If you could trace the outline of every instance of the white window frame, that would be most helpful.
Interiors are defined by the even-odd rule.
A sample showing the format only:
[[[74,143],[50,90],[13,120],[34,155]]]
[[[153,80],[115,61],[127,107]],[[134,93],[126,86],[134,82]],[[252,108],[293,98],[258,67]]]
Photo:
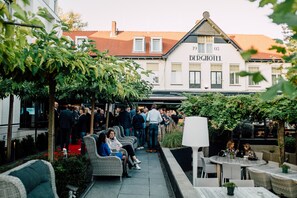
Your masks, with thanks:
[[[281,69],[274,67],[272,67],[272,85],[274,85],[278,83],[278,80],[281,76]],[[278,72],[275,72],[276,71]]]
[[[153,84],[154,85],[159,85],[160,81],[159,74],[160,76],[159,64],[157,63],[148,63],[146,67],[147,67],[147,70],[151,71],[152,73],[151,72],[147,78],[147,81]],[[148,64],[151,64],[156,65],[158,70],[150,70],[148,67]]]
[[[229,67],[230,71],[229,69],[229,84],[232,85],[239,85],[239,65],[237,64],[230,64]],[[234,66],[238,67],[238,71],[233,71],[232,72],[231,67]],[[234,82],[230,81],[233,79]]]
[[[145,52],[145,37],[134,37],[133,42],[133,52]],[[137,50],[136,47],[136,41],[137,39],[141,39],[142,41],[142,45],[140,50]]]
[[[213,53],[214,37],[212,36],[198,36],[197,39],[198,49],[198,53],[208,54],[212,54]],[[210,46],[210,48],[207,47]],[[210,50],[210,51],[208,50],[209,48]],[[201,38],[201,42],[200,40]],[[212,41],[209,41],[210,40]]]
[[[259,66],[249,66],[248,68],[248,72],[250,72],[254,73],[260,71],[259,68]],[[260,83],[255,83],[252,79],[253,76],[248,76],[248,85],[251,86],[258,86],[259,84]]]
[[[151,40],[150,45],[151,43],[150,48],[150,52],[162,52],[162,38],[160,37],[151,37]],[[154,50],[154,44],[153,40],[159,40],[159,45],[158,43],[159,47],[158,45],[159,50]]]
[[[79,38],[80,39],[84,39],[86,42],[87,44],[88,40],[88,37],[86,36],[75,36],[75,44],[78,48],[81,44],[78,43]]]
[[[180,63],[172,63],[171,66],[171,84],[174,85],[181,85],[182,83],[182,64]],[[180,71],[178,70],[173,69],[173,65],[179,65],[180,69]]]

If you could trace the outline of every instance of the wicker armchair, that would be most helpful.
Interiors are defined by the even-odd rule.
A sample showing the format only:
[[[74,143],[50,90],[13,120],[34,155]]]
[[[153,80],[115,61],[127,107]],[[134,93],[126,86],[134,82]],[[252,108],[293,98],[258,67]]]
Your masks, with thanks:
[[[137,138],[136,136],[125,136],[124,129],[121,125],[117,126],[120,128],[120,135],[124,138],[128,138],[132,140],[133,140],[133,147],[136,148],[138,147],[138,143]]]
[[[92,176],[119,176],[121,181],[122,181],[123,168],[122,164],[122,160],[115,156],[107,156],[103,157],[99,155],[98,156],[96,142],[95,138],[99,138],[98,137],[97,135],[88,135],[84,137],[84,141],[86,146],[88,155],[90,159],[93,170]],[[126,156],[128,156],[126,150],[122,148],[121,152],[122,150]]]
[[[0,197],[11,198],[26,198],[27,196],[36,197],[43,197],[42,192],[47,192],[47,196],[53,197],[54,198],[58,198],[56,189],[55,176],[54,170],[52,166],[49,162],[42,160],[31,160],[5,172],[0,175]],[[30,177],[27,176],[30,175]]]
[[[249,173],[251,179],[254,180],[254,183],[256,187],[263,187],[269,190],[271,190],[272,189],[271,184],[270,175],[267,174],[263,172],[250,169],[249,170],[248,169]]]
[[[133,149],[135,150],[138,146],[137,139],[137,137],[133,136],[123,136],[124,133],[120,132],[124,130],[123,129],[122,126],[114,126],[113,129],[114,129],[116,134],[115,134],[117,139],[124,145],[127,145],[125,144],[129,143],[131,144]]]
[[[271,179],[272,189],[276,194],[284,196],[290,198],[296,198],[297,196],[297,185],[294,181],[290,179],[286,179],[282,177],[274,176],[276,175],[271,175]]]

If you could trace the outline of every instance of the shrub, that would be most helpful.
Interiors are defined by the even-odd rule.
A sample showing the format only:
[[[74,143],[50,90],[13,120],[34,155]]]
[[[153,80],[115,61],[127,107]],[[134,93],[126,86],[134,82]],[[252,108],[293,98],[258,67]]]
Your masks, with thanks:
[[[34,140],[32,136],[30,135],[28,135],[24,138],[23,138],[21,142],[22,148],[24,151],[24,155],[27,156],[32,155],[36,153],[36,149]]]
[[[77,192],[77,197],[79,197],[85,189],[87,187],[87,183],[91,180],[90,164],[89,160],[85,157],[80,155],[73,155],[75,156],[71,156],[64,160],[61,156],[57,161],[55,161],[53,165],[55,172],[56,178],[57,192],[60,198],[64,198],[63,197],[67,198],[68,196],[68,192],[69,190],[65,186],[70,185],[75,186],[79,188]]]
[[[161,144],[163,147],[172,148],[181,147],[182,145],[182,138],[183,134],[181,131],[177,130],[176,130],[171,133],[169,133],[165,134],[164,138]]]
[[[285,139],[285,151],[287,152],[294,153],[296,149],[295,143],[296,141],[294,137],[292,137],[286,136]]]
[[[48,142],[47,133],[42,133],[38,135],[37,138],[36,143],[36,147],[39,151],[43,151],[47,149],[48,147]]]

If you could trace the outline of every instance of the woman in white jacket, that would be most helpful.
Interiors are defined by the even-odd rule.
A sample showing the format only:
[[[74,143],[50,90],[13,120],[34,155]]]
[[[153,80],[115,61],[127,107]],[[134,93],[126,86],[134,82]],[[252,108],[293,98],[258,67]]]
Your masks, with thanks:
[[[114,130],[112,129],[110,129],[107,133],[107,142],[110,148],[110,149],[119,151],[121,149],[119,148],[124,148],[127,152],[131,159],[134,163],[134,165],[135,169],[140,170],[141,170],[140,166],[138,165],[142,162],[139,160],[138,160],[133,149],[131,145],[124,145],[124,146],[116,139]]]

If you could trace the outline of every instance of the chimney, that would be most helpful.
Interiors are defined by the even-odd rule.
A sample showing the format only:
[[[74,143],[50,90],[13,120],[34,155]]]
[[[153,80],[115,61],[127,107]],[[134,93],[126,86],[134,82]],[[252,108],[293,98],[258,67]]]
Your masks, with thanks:
[[[117,34],[117,32],[116,21],[112,21],[112,26],[111,33],[111,37],[115,37]]]

